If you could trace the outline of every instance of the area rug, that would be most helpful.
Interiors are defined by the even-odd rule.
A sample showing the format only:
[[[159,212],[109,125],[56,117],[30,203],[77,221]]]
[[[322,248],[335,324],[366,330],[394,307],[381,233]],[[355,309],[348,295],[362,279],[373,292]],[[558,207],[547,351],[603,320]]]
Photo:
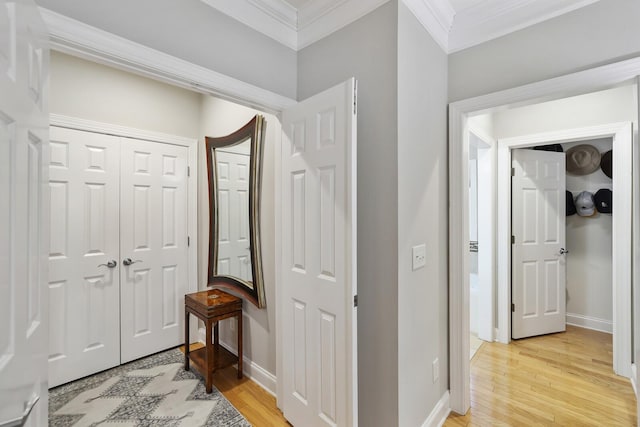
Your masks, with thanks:
[[[250,427],[249,423],[226,399],[216,388],[211,394],[206,394],[203,379],[195,370],[185,371],[183,367],[184,354],[176,348],[55,388],[49,390],[49,426],[55,427],[110,426],[165,426],[170,427],[199,426]]]

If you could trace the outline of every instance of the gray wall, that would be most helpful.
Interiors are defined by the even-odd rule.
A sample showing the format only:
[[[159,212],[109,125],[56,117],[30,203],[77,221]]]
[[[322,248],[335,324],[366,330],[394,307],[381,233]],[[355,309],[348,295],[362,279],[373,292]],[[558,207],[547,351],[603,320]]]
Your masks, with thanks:
[[[421,426],[448,388],[448,243],[447,172],[447,56],[402,1],[399,7],[398,42],[398,290],[398,338],[399,426]],[[427,247],[426,267],[412,272],[412,246],[424,243]],[[439,380],[434,383],[432,376],[432,361],[439,359]]]
[[[397,55],[397,1],[391,1],[350,25],[300,51],[298,59],[298,98],[303,99],[355,76],[358,81],[359,92],[358,125],[358,281],[359,306],[358,311],[359,424],[363,426],[398,426],[398,354],[397,233],[398,216],[397,207]]]
[[[449,55],[449,101],[455,101],[583,70],[640,55],[640,37],[637,29],[640,18],[640,2],[636,0],[602,0],[593,4],[550,20],[465,50]]]
[[[294,99],[296,98],[296,52],[208,6],[199,0],[112,0],[108,1],[86,0],[38,0],[38,5],[136,42],[193,63]]]

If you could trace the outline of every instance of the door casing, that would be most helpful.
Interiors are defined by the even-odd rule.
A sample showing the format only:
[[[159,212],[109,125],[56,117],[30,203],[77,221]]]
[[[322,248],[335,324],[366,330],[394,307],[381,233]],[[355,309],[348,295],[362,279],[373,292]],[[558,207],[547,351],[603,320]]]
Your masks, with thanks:
[[[450,406],[453,411],[464,415],[470,407],[470,369],[468,357],[469,351],[469,317],[468,206],[468,174],[467,167],[469,147],[468,129],[470,117],[491,112],[503,107],[528,105],[597,91],[625,84],[632,84],[640,73],[640,58],[634,58],[530,84],[459,101],[449,104],[449,302]],[[631,315],[624,320],[631,328]]]
[[[511,339],[511,247],[508,243],[511,235],[511,191],[510,187],[511,165],[511,153],[513,149],[529,147],[551,143],[561,143],[603,138],[612,138],[616,175],[613,181],[613,190],[616,207],[613,212],[613,317],[614,329],[613,333],[614,371],[619,375],[631,377],[631,322],[624,319],[631,319],[631,236],[629,232],[632,221],[631,169],[632,147],[632,122],[623,122],[597,126],[570,129],[502,139],[498,140],[498,231],[497,235],[498,259],[498,341],[507,344]]]

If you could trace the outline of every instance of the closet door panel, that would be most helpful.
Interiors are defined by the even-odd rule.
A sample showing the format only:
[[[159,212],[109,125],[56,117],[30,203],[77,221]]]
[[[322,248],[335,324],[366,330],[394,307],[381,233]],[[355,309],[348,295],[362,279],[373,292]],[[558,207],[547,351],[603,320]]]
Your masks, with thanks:
[[[49,312],[50,337],[49,352],[49,386],[52,387],[118,365],[120,360],[119,306],[120,302],[119,279],[119,217],[120,143],[117,137],[57,127],[50,127],[51,153],[49,169],[50,203],[49,284],[50,291]]]
[[[131,265],[124,261],[121,273],[121,284],[122,294],[121,309],[122,363],[181,344],[183,340],[183,317],[180,312],[183,308],[188,279],[187,272],[187,147],[123,138],[121,164],[121,260],[131,259]]]

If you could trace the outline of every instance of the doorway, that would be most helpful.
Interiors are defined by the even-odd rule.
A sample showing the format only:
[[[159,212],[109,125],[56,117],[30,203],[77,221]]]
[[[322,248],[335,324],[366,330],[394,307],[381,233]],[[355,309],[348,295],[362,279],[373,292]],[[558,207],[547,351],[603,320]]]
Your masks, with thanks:
[[[451,405],[454,412],[465,413],[469,406],[469,364],[455,354],[468,354],[468,334],[465,330],[469,322],[468,313],[468,283],[465,279],[469,275],[468,258],[468,243],[467,236],[460,233],[468,219],[468,203],[466,167],[469,140],[466,135],[471,117],[497,110],[503,111],[511,106],[534,105],[536,102],[561,99],[567,96],[596,91],[625,82],[630,83],[636,72],[640,72],[640,63],[633,73],[623,67],[612,66],[587,71],[556,79],[552,82],[545,81],[531,85],[526,88],[518,88],[469,100],[461,101],[450,105],[450,197],[451,203],[450,234],[450,303]],[[511,333],[499,325],[509,325],[509,316],[499,309],[497,323],[497,340],[507,342]],[[498,175],[498,190],[511,180],[503,178],[510,176],[510,167]],[[508,301],[512,295],[503,287],[499,287],[497,294],[497,301]],[[624,310],[627,310],[626,322],[630,329],[631,303],[628,299],[624,304]],[[510,217],[498,212],[498,225],[510,224]],[[497,280],[509,282],[510,276],[501,271]],[[500,233],[498,239],[506,242],[510,240],[510,234]],[[497,247],[498,263],[501,257],[510,257]],[[456,212],[463,210],[463,222]],[[503,155],[499,149],[498,160]],[[632,96],[636,104],[636,93]]]

